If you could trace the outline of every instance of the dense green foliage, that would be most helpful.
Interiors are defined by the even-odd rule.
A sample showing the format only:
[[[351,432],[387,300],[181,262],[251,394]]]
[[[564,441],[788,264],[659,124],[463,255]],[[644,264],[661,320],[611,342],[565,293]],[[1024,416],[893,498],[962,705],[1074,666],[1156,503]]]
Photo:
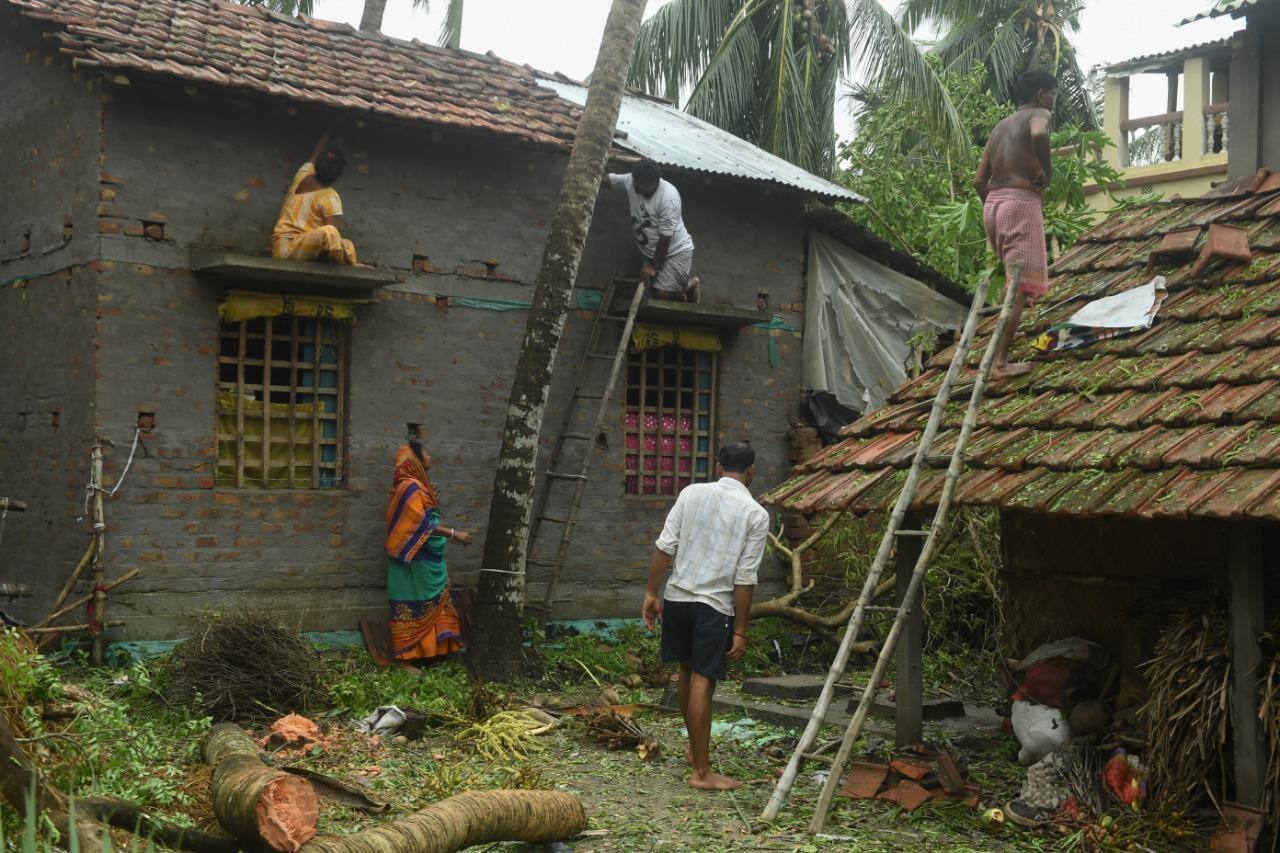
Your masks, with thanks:
[[[987,90],[986,70],[977,65],[967,74],[946,73],[943,79],[962,120],[968,142],[961,152],[951,151],[935,137],[921,132],[915,116],[893,101],[864,92],[858,113],[858,130],[854,139],[842,147],[839,180],[866,198],[868,204],[848,206],[849,216],[969,289],[997,265],[987,247],[982,224],[982,204],[972,184],[988,133],[1011,110]],[[1054,157],[1054,176],[1045,196],[1046,230],[1056,250],[1064,249],[1091,226],[1097,214],[1086,205],[1084,186],[1096,181],[1106,186],[1121,176],[1097,155],[1110,142],[1102,134],[1070,128],[1053,133],[1054,148],[1075,146],[1073,151]]]

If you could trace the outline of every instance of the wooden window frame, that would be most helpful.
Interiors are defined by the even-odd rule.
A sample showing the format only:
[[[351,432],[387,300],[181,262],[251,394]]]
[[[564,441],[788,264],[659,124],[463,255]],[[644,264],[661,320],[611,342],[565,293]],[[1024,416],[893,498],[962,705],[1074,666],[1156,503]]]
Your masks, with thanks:
[[[624,493],[630,497],[675,497],[687,483],[706,482],[714,480],[719,361],[718,353],[685,350],[672,345],[628,354],[626,383],[623,395],[624,459]],[[645,415],[655,415],[658,420],[658,433],[646,428]],[[670,370],[676,371],[676,388],[673,396],[665,380]],[[661,442],[664,435],[673,437],[674,451],[663,452]],[[662,420],[665,416],[673,419],[674,431],[663,431]],[[665,457],[672,457],[672,468],[668,473],[661,468],[661,459]],[[688,474],[682,474],[679,463],[686,458],[690,461]],[[690,438],[690,450],[681,452],[681,438]],[[653,451],[646,449],[646,437],[655,436]],[[659,386],[651,388],[650,377],[655,369]],[[654,458],[653,469],[645,469],[646,458]],[[653,487],[646,487],[645,476],[653,477]],[[682,427],[686,416],[692,429]],[[705,427],[700,421],[700,416],[706,416]],[[628,422],[634,413],[635,424]],[[685,405],[687,394],[691,405]],[[675,405],[666,405],[673,398]],[[664,480],[670,481],[664,490]]]
[[[346,423],[351,331],[347,323],[327,318],[285,315],[220,323],[215,366],[217,401],[215,408],[215,486],[223,488],[250,488],[264,490],[335,490],[345,487]],[[289,448],[284,477],[271,464],[269,448],[283,444]],[[260,477],[246,476],[247,456],[255,446],[264,458],[259,460]],[[244,426],[250,418],[261,418],[261,440],[249,440]],[[234,470],[224,470],[222,450],[224,442],[234,442]],[[235,401],[233,430],[227,432],[222,421],[232,410],[223,406],[225,394]],[[262,382],[247,381],[245,368],[260,368]],[[272,349],[287,340],[289,358],[277,358]],[[272,370],[288,371],[285,385],[273,381]],[[308,445],[310,463],[298,459],[297,449]],[[327,347],[335,349],[336,361],[323,360]],[[254,400],[260,404],[261,414],[245,411]],[[323,426],[332,421],[334,436],[323,436]],[[313,348],[310,360],[303,360],[302,353],[305,346]],[[309,427],[310,438],[299,438],[299,428]],[[322,377],[332,373],[334,385],[322,384]],[[322,399],[332,402],[332,412],[316,402]],[[333,447],[332,459],[323,459],[325,448]],[[311,384],[302,384],[302,375],[310,371]],[[299,415],[304,406],[310,408],[307,414]]]

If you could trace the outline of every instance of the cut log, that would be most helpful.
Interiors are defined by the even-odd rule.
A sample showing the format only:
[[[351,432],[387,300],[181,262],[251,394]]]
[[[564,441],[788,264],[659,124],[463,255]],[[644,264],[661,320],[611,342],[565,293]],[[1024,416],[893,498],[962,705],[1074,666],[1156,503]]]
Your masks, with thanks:
[[[587,829],[587,818],[580,800],[574,795],[558,791],[526,790],[466,791],[433,804],[403,819],[348,836],[327,836],[315,839],[301,848],[301,853],[447,853],[480,844],[504,841],[543,843],[568,840]]]
[[[233,724],[220,724],[212,728],[203,745],[202,757],[212,768],[210,795],[214,812],[221,826],[241,841],[251,845],[264,845],[284,853],[293,853],[315,836],[319,810],[318,796],[310,783],[305,779],[265,765],[260,759],[258,747],[243,731]]]

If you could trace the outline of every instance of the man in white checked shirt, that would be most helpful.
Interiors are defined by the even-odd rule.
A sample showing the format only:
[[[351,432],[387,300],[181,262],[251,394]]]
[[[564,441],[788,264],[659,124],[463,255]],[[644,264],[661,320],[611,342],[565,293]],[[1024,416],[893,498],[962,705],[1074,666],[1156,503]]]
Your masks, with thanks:
[[[720,449],[717,482],[686,486],[669,513],[652,559],[642,616],[650,631],[661,621],[662,660],[680,663],[678,698],[690,740],[686,755],[692,767],[691,787],[712,790],[734,790],[742,783],[711,771],[709,759],[711,705],[716,681],[725,676],[725,661],[736,661],[744,654],[750,606],[769,529],[769,514],[751,497],[748,487],[754,476],[754,450],[746,443],[731,443]],[[658,593],[669,568],[672,573],[662,597]]]

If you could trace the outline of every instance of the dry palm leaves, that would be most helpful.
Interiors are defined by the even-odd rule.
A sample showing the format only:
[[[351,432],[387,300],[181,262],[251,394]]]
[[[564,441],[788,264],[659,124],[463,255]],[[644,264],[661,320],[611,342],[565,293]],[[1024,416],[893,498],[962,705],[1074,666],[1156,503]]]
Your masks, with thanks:
[[[1273,622],[1266,647],[1270,652],[1268,661],[1263,659],[1267,672],[1262,684],[1262,702],[1259,715],[1263,722],[1269,751],[1269,761],[1264,793],[1264,810],[1269,817],[1268,823],[1273,827],[1280,826],[1280,651],[1277,647],[1277,642],[1280,638],[1280,625]]]
[[[1147,760],[1155,800],[1178,804],[1191,804],[1204,792],[1218,804],[1224,799],[1227,770],[1231,672],[1227,626],[1224,614],[1219,609],[1196,614],[1184,612],[1175,616],[1161,633],[1154,658],[1142,665],[1149,688],[1148,701],[1138,712],[1148,732]]]
[[[621,714],[611,709],[602,709],[582,714],[581,719],[592,739],[611,750],[634,749],[642,760],[652,762],[660,761],[661,749],[660,745],[632,716]]]
[[[286,626],[266,611],[242,610],[201,617],[193,636],[176,648],[167,663],[167,698],[176,703],[196,705],[217,721],[240,720],[268,717],[277,718],[291,711],[305,712],[321,705],[326,697],[319,654],[299,631]]]

